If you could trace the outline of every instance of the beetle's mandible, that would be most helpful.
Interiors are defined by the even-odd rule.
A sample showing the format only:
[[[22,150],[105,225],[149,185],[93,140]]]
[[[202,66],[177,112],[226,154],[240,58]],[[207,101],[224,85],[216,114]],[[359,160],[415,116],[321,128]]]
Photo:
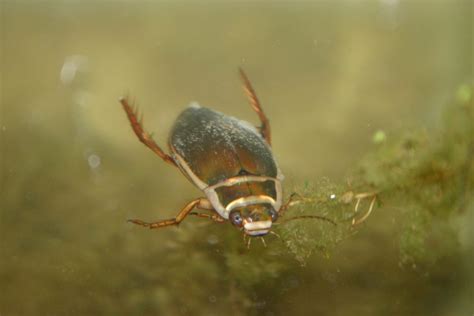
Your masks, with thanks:
[[[277,165],[271,149],[271,136],[270,125],[251,84],[244,72],[240,68],[240,74],[245,92],[261,123],[260,127],[256,128],[251,124],[213,110],[193,104],[183,111],[176,120],[169,136],[168,144],[170,153],[165,153],[143,128],[142,119],[138,119],[137,110],[124,98],[119,99],[138,139],[166,162],[177,168],[196,186],[204,193],[205,197],[198,198],[188,203],[175,218],[153,222],[146,222],[135,219],[130,221],[136,224],[151,228],[159,228],[179,224],[188,214],[221,222],[229,221],[248,236],[262,236],[270,232],[272,225],[283,212],[290,203],[282,204],[282,184],[283,176]],[[207,210],[209,212],[197,212],[193,209]]]

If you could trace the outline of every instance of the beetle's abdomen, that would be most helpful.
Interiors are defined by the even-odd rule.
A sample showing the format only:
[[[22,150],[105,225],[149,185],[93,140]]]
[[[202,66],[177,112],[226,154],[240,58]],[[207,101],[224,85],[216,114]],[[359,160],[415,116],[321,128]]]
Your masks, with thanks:
[[[270,148],[255,128],[248,123],[206,108],[195,106],[191,106],[181,113],[177,119],[172,129],[169,140],[172,151],[180,157],[197,178],[208,185],[213,185],[226,179],[240,175],[251,175],[277,177],[278,170]]]

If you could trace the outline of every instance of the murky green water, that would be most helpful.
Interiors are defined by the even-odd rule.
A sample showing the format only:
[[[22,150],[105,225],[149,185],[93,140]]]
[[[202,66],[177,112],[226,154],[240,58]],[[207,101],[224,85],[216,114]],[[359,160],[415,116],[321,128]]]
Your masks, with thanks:
[[[328,252],[315,250],[304,266],[292,257],[273,252],[283,242],[269,237],[267,250],[258,242],[247,251],[238,232],[229,225],[214,225],[202,219],[188,219],[177,229],[150,231],[125,222],[129,217],[149,220],[173,217],[186,202],[202,194],[178,172],[165,164],[136,140],[117,99],[125,93],[135,98],[145,114],[145,126],[164,147],[174,118],[192,101],[258,123],[241,90],[236,68],[242,66],[248,73],[272,123],[274,151],[286,179],[287,192],[326,177],[350,190],[346,177],[375,147],[371,137],[380,129],[390,138],[421,129],[428,135],[439,127],[442,115],[460,85],[472,83],[472,1],[414,1],[383,0],[375,1],[255,2],[159,2],[0,1],[1,50],[0,175],[0,315],[332,315],[469,315],[473,314],[472,221],[456,234],[447,233],[456,247],[433,261],[405,263],[401,260],[398,210],[404,201],[382,203],[359,231]],[[473,198],[454,222],[472,220]],[[437,251],[439,244],[427,244],[426,252]],[[443,195],[442,190],[427,197]]]

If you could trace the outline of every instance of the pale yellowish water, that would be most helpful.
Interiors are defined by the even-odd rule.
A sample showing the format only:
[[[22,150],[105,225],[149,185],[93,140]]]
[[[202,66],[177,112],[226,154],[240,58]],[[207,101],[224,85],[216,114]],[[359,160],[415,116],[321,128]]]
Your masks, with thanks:
[[[449,258],[427,272],[398,267],[398,245],[385,228],[390,215],[376,212],[371,223],[352,239],[344,243],[330,259],[315,255],[305,268],[298,268],[276,278],[275,286],[257,283],[244,299],[226,286],[226,271],[206,262],[190,271],[188,262],[219,254],[226,245],[214,246],[214,239],[192,241],[191,226],[210,230],[216,237],[231,226],[216,228],[192,219],[177,230],[153,232],[139,230],[124,221],[130,217],[150,219],[172,217],[185,202],[200,194],[183,176],[159,160],[135,139],[117,99],[126,93],[135,98],[145,116],[145,126],[164,147],[169,129],[178,113],[192,101],[250,121],[258,122],[242,93],[236,70],[240,66],[247,71],[271,121],[275,154],[289,183],[299,183],[327,176],[338,182],[373,147],[372,136],[380,128],[390,134],[437,125],[441,107],[450,101],[457,86],[472,81],[472,1],[412,1],[384,0],[376,1],[253,2],[149,1],[0,1],[1,49],[1,98],[0,133],[1,137],[0,282],[0,315],[214,315],[247,313],[266,315],[471,315],[474,311],[467,288],[472,288],[465,269],[466,258]]]

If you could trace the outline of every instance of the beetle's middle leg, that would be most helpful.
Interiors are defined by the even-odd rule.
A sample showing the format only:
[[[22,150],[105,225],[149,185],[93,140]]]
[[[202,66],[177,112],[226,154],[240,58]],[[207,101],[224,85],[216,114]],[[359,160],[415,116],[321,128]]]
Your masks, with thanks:
[[[248,78],[244,72],[240,67],[239,69],[240,75],[244,85],[243,87],[246,94],[252,107],[259,117],[260,121],[261,121],[260,132],[262,136],[271,147],[271,134],[270,125],[269,121],[264,112],[262,108],[255,92]]]
[[[195,208],[206,209],[210,209],[210,202],[205,198],[197,198],[186,205],[178,214],[175,218],[163,220],[155,222],[145,222],[141,220],[136,219],[128,220],[128,221],[141,226],[147,227],[151,229],[160,228],[173,225],[177,225],[186,218],[186,216],[191,214],[191,211]]]
[[[138,120],[138,111],[134,109],[133,104],[131,106],[128,102],[127,98],[123,97],[119,100],[123,107],[131,124],[133,130],[137,136],[140,141],[148,147],[156,154],[166,162],[177,167],[175,162],[172,157],[165,153],[155,142],[152,138],[150,134],[144,130],[142,125],[143,121],[143,116]]]

